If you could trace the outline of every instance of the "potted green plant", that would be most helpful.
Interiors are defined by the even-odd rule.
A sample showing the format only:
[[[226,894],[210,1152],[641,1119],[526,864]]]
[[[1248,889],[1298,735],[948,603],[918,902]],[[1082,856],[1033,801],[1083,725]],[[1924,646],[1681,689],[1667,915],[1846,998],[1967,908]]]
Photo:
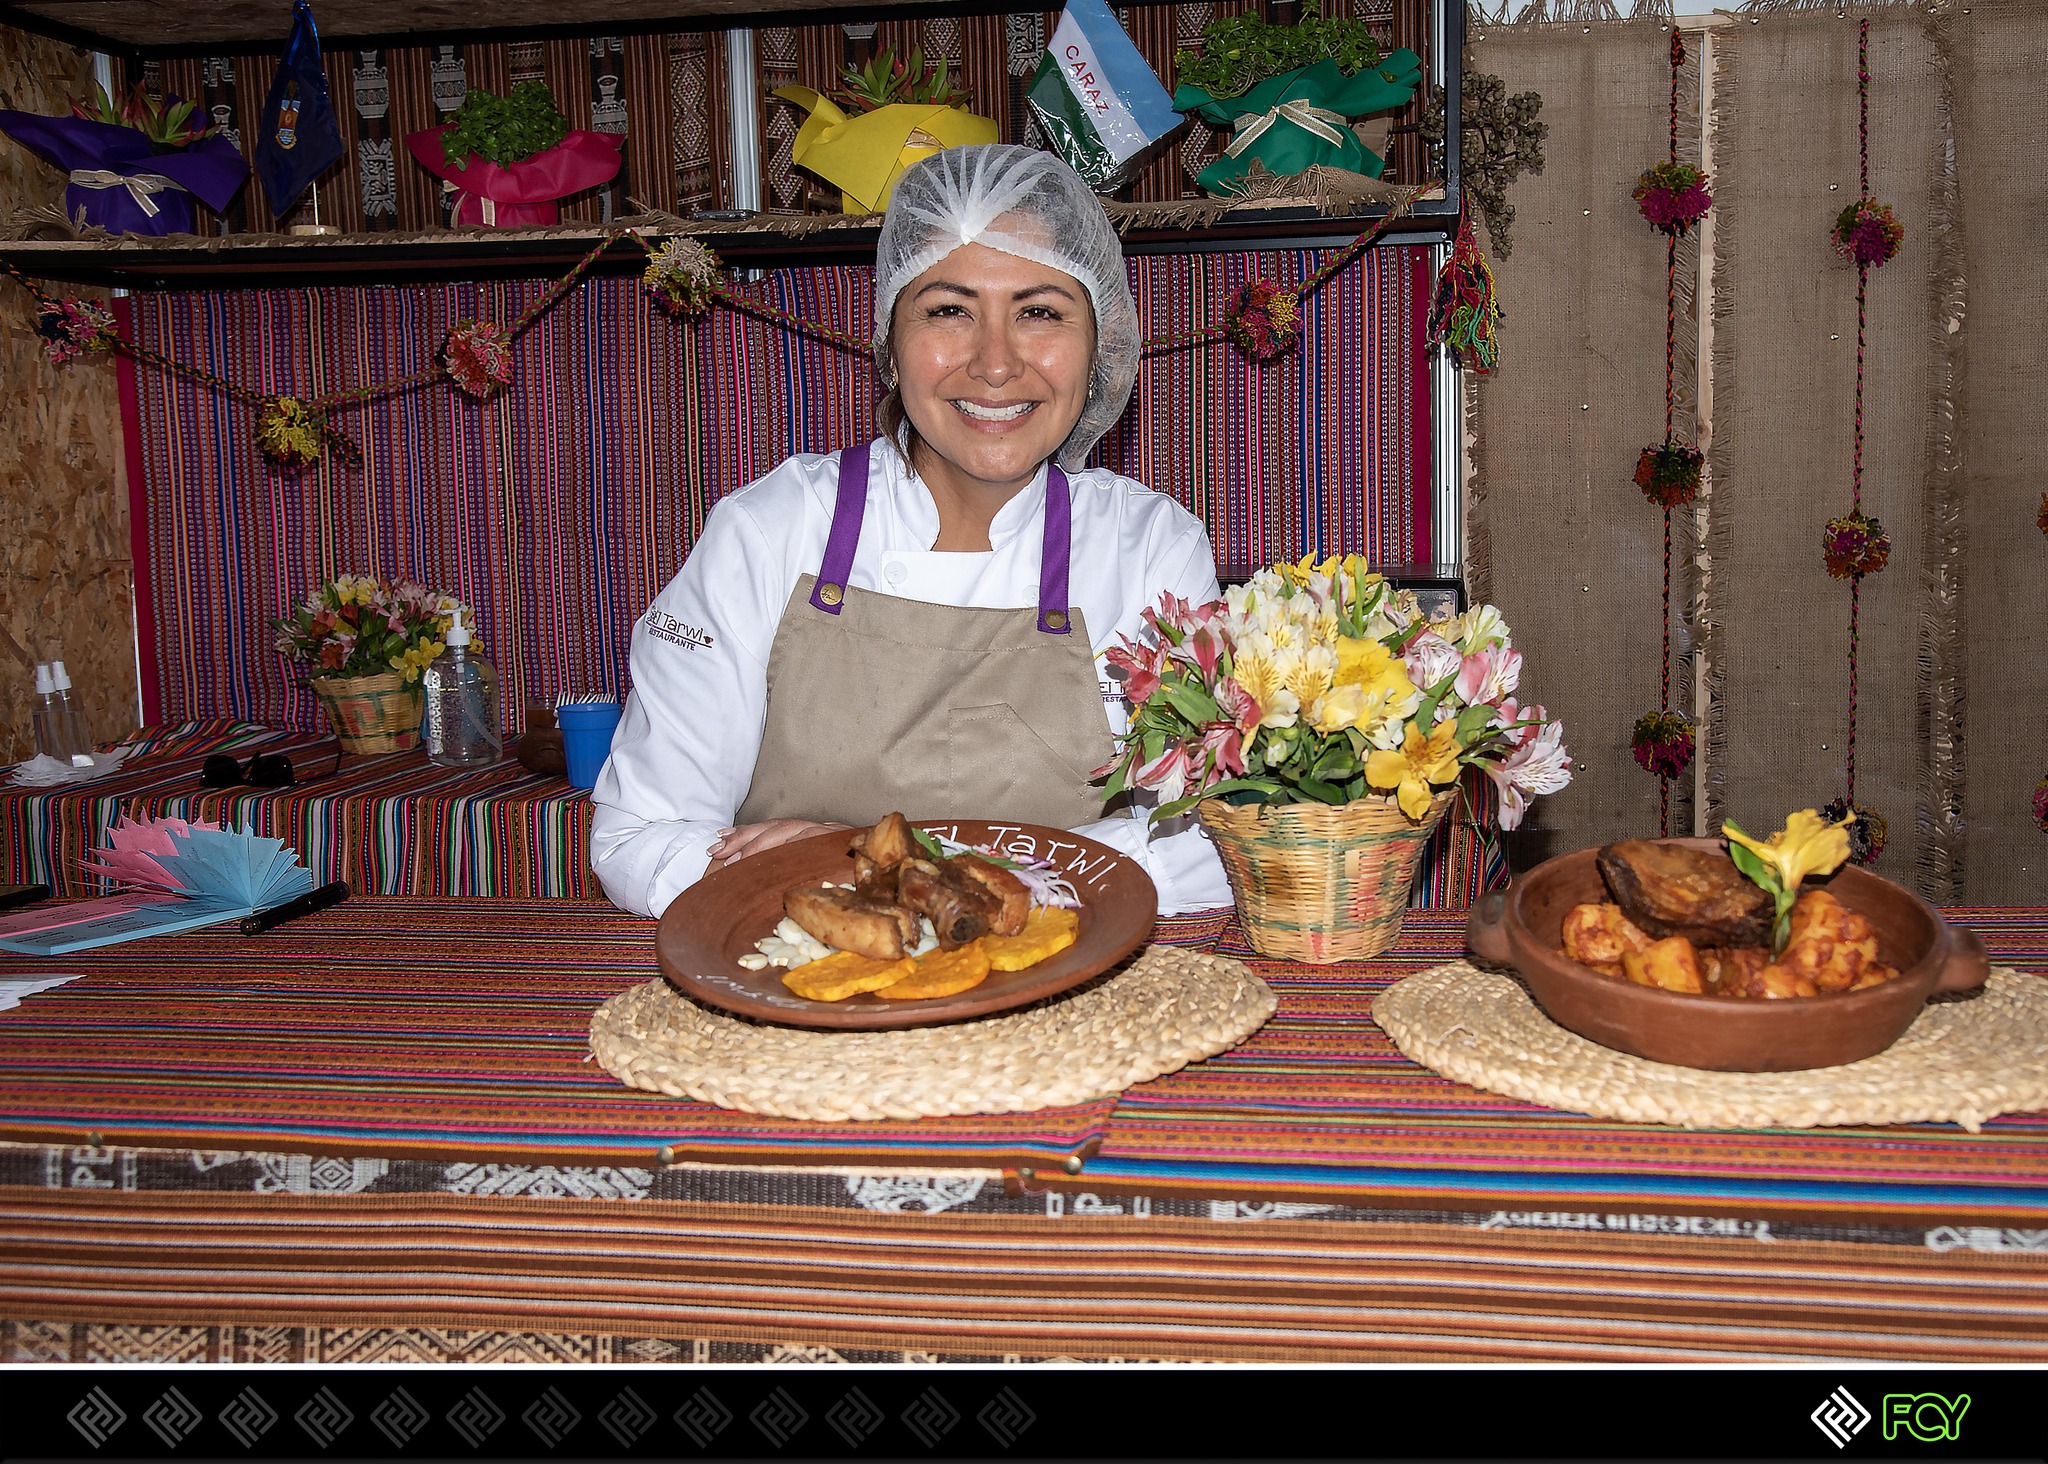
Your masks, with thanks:
[[[1217,20],[1204,27],[1202,52],[1177,52],[1174,109],[1234,132],[1223,153],[1198,173],[1197,182],[1214,196],[1239,193],[1255,162],[1267,174],[1292,177],[1318,166],[1378,179],[1385,161],[1362,142],[1350,124],[1358,119],[1407,104],[1421,82],[1421,59],[1405,47],[1384,56],[1364,21],[1322,17],[1311,11],[1292,25],[1272,24],[1250,12]]]
[[[571,129],[544,81],[519,82],[504,96],[473,88],[447,125],[406,135],[406,145],[417,161],[457,192],[454,223],[509,228],[558,222],[560,199],[610,180],[622,165],[621,136]]]

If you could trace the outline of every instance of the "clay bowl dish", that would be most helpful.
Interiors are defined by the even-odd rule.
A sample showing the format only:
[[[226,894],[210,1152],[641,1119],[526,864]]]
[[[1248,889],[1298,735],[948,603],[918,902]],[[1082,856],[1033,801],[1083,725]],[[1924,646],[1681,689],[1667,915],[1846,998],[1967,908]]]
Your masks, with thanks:
[[[1841,1065],[1876,1055],[1903,1035],[1932,994],[1976,990],[1988,977],[1988,955],[1974,934],[1945,924],[1933,908],[1900,885],[1847,865],[1825,884],[1842,903],[1869,918],[1885,961],[1901,971],[1893,981],[1856,991],[1782,1000],[1754,1000],[1678,993],[1604,976],[1569,959],[1561,949],[1561,920],[1577,904],[1611,900],[1595,864],[1596,849],[1585,849],[1544,862],[1505,891],[1486,896],[1472,908],[1467,943],[1481,959],[1518,970],[1541,1008],[1558,1024],[1596,1043],[1649,1060],[1682,1066],[1730,1072],[1783,1072]],[[1661,841],[1724,853],[1723,839],[1680,839]]]

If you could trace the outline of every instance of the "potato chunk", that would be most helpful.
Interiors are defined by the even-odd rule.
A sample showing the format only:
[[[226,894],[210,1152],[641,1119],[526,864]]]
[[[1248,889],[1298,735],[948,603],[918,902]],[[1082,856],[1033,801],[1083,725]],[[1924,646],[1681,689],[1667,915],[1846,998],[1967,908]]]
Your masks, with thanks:
[[[1631,922],[1617,903],[1586,903],[1573,908],[1565,917],[1562,929],[1562,948],[1571,959],[1610,976],[1622,976],[1622,957],[1629,951],[1641,951],[1651,943],[1649,936]]]
[[[1646,948],[1625,952],[1622,959],[1624,973],[1631,982],[1678,992],[1701,994],[1705,989],[1697,953],[1691,942],[1676,936],[1650,943]]]

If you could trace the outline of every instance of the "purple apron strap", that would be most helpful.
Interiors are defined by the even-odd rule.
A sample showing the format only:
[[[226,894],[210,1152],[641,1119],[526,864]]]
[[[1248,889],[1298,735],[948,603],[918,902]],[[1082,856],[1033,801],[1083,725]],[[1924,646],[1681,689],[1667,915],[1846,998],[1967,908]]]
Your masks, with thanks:
[[[855,448],[842,449],[839,455],[839,477],[834,513],[824,554],[810,601],[814,608],[836,616],[842,607],[846,585],[852,569],[865,510],[872,443]]]
[[[833,519],[810,602],[814,608],[834,616],[840,612],[856,552],[866,504],[870,446],[844,449],[839,453],[839,478]],[[1064,471],[1055,463],[1048,465],[1037,628],[1047,634],[1068,634],[1070,627],[1069,576],[1071,549],[1071,489]]]
[[[1043,633],[1065,635],[1070,629],[1069,575],[1071,547],[1071,494],[1068,480],[1058,463],[1048,463],[1037,627]]]

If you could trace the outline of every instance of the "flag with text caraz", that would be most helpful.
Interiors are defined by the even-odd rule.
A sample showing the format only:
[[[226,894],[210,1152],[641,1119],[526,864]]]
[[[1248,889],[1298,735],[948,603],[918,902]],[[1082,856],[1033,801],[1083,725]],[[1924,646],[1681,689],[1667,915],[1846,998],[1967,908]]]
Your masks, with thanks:
[[[1027,89],[1028,103],[1051,148],[1098,192],[1111,192],[1129,180],[1150,148],[1173,133],[1186,119],[1174,111],[1169,94],[1103,0],[1070,0]]]

